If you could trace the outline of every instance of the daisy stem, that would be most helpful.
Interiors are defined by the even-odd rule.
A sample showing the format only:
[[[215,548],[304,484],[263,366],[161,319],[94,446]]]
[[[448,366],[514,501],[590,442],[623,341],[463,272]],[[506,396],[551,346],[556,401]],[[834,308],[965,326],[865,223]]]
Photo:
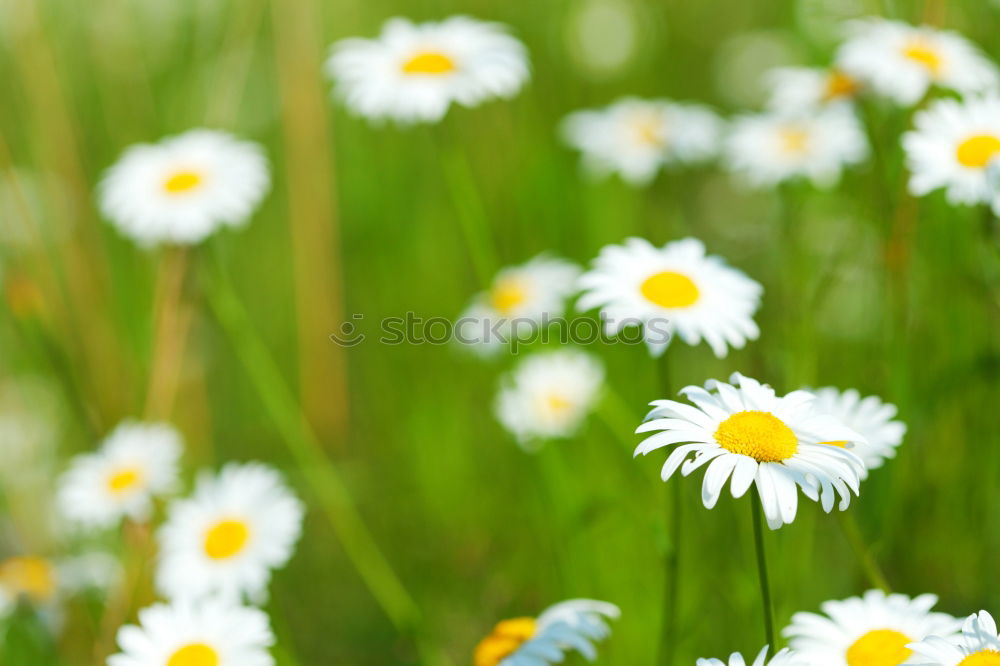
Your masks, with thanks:
[[[682,502],[681,485],[676,478],[673,483],[669,483],[668,504],[666,508],[667,521],[670,535],[665,558],[663,605],[663,626],[660,648],[660,663],[671,664],[675,661],[675,652],[678,635],[677,627],[680,575],[680,545],[682,526]],[[660,391],[663,397],[669,398],[671,394],[671,374],[668,356],[665,352],[656,362],[657,366]]]
[[[758,492],[755,488],[751,495],[751,504],[752,520],[757,564],[763,610],[764,627],[766,644],[775,649],[772,599],[770,589],[766,558],[766,552],[763,535],[763,521],[761,500]]]
[[[183,294],[189,261],[188,251],[181,247],[171,247],[165,249],[161,258],[155,298],[154,333],[152,355],[144,413],[146,419],[161,419],[169,417],[177,391],[190,319],[190,311],[184,308]]]
[[[891,588],[885,576],[867,545],[855,518],[853,512],[837,512],[837,517],[844,535],[852,549],[858,562],[870,585],[881,590],[887,594],[891,593]]]

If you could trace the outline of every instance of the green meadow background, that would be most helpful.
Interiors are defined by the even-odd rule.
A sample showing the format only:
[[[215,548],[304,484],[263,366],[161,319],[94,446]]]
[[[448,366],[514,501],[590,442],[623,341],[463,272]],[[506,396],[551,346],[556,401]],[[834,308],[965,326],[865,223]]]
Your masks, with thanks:
[[[516,358],[485,362],[451,345],[383,346],[374,341],[379,318],[406,314],[455,317],[494,270],[546,251],[586,264],[605,245],[636,234],[660,243],[692,234],[765,286],[759,340],[719,361],[703,346],[674,345],[668,354],[672,390],[740,370],[786,391],[806,385],[854,387],[896,403],[910,430],[896,460],[872,474],[850,511],[895,591],[935,594],[952,614],[1000,608],[996,566],[1000,552],[1000,438],[997,433],[1000,268],[993,222],[980,210],[950,208],[939,195],[916,201],[906,194],[898,138],[908,113],[869,103],[864,106],[876,156],[826,193],[803,186],[748,193],[717,167],[662,175],[647,189],[585,179],[556,131],[563,114],[629,94],[705,102],[730,115],[761,106],[760,73],[772,65],[827,63],[842,18],[873,13],[956,28],[1000,58],[1000,7],[981,0],[867,1],[606,0],[624,13],[626,27],[587,18],[585,0],[536,2],[396,0],[5,0],[0,3],[0,263],[5,299],[0,318],[0,369],[6,411],[40,412],[54,431],[42,481],[26,488],[1,475],[0,555],[58,555],[71,546],[46,518],[55,474],[125,417],[169,418],[186,437],[185,475],[232,460],[262,460],[282,468],[310,509],[293,562],[275,576],[269,605],[282,665],[470,664],[473,646],[502,618],[533,614],[565,598],[588,597],[616,602],[624,614],[600,652],[600,663],[623,666],[662,664],[658,652],[664,561],[676,549],[682,570],[675,663],[761,648],[763,641],[747,499],[723,498],[711,513],[700,505],[700,472],[682,481],[682,539],[669,538],[667,486],[658,480],[662,453],[633,461],[634,430],[652,399],[663,397],[656,365],[640,346],[594,345],[607,366],[610,391],[579,436],[528,455],[518,448],[491,415],[497,379]],[[330,42],[349,36],[373,36],[390,15],[432,20],[457,13],[503,22],[529,47],[535,73],[518,98],[450,112],[436,127],[371,126],[332,103],[321,65]],[[127,146],[201,126],[219,127],[264,144],[273,166],[273,190],[245,230],[222,232],[190,252],[137,249],[102,220],[93,199],[101,174]],[[31,613],[22,608],[6,629],[0,664],[102,664],[115,628],[151,600],[148,535],[134,526],[97,541],[123,555],[131,586],[111,599],[71,601],[61,637],[51,640]],[[767,536],[778,626],[794,612],[862,592],[870,586],[836,518],[805,502],[795,524]],[[345,350],[327,339],[355,312],[369,341]],[[621,54],[621,33],[633,44],[616,68],[593,65]]]

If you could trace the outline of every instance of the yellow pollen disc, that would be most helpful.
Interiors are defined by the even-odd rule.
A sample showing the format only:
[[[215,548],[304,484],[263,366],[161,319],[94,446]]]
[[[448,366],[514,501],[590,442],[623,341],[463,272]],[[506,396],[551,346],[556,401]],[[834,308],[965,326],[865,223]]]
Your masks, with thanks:
[[[424,51],[414,55],[402,65],[403,72],[407,74],[430,75],[438,75],[449,74],[457,69],[455,62],[452,58],[442,53],[433,51]]]
[[[0,587],[5,588],[13,597],[23,596],[35,602],[44,602],[53,598],[56,591],[56,582],[54,566],[44,558],[33,556],[11,557],[0,563]]]
[[[202,175],[196,171],[188,170],[182,170],[171,175],[164,183],[164,189],[171,194],[182,194],[187,193],[195,189],[201,185],[203,181]]]
[[[715,440],[724,448],[733,453],[746,455],[755,459],[759,462],[780,462],[792,456],[797,452],[798,442],[794,432],[782,421],[769,412],[753,410],[734,413],[721,423],[714,434]]]
[[[912,651],[905,646],[912,641],[909,637],[898,631],[887,629],[872,630],[862,636],[849,647],[846,653],[847,666],[896,666],[903,663],[911,656]]]
[[[226,519],[218,522],[206,532],[204,544],[205,552],[210,558],[218,560],[227,559],[240,553],[249,541],[250,531],[245,521],[234,519]]]
[[[907,58],[925,67],[929,73],[935,76],[939,74],[942,66],[942,59],[938,51],[933,46],[926,42],[922,41],[914,41],[907,45],[903,50],[903,55]]]
[[[139,485],[142,479],[141,471],[135,468],[124,468],[117,471],[110,476],[107,481],[108,489],[114,494],[120,494],[132,489]]]
[[[830,101],[835,99],[854,96],[858,91],[860,87],[858,83],[851,77],[838,70],[833,70],[827,78],[825,89],[823,97],[824,101]]]
[[[506,620],[498,623],[491,633],[478,644],[474,653],[474,666],[495,666],[512,654],[525,642],[535,636],[536,622],[534,618],[525,617]]]
[[[957,147],[956,156],[959,163],[966,167],[973,168],[985,168],[994,158],[1000,158],[1000,138],[987,134],[968,137]]]
[[[664,308],[684,308],[692,306],[698,301],[700,294],[699,290],[695,282],[685,275],[672,271],[662,271],[647,278],[642,284],[640,288],[643,297],[654,304]]]
[[[562,395],[557,393],[551,393],[546,397],[545,404],[552,412],[561,413],[567,411],[573,407],[573,403]]]
[[[522,281],[512,278],[508,278],[502,280],[494,286],[490,294],[490,300],[492,305],[500,314],[505,315],[509,314],[527,300],[528,293],[526,288]]]
[[[187,645],[181,648],[174,653],[167,662],[167,666],[218,666],[220,662],[219,656],[216,650],[210,646],[202,643],[196,643]]]
[[[641,144],[655,147],[660,146],[664,143],[665,138],[663,124],[660,119],[654,116],[643,116],[635,119],[632,124],[632,130],[637,141]]]
[[[957,665],[959,666],[1000,666],[1000,651],[987,649],[978,651],[967,656]]]
[[[807,151],[809,142],[809,133],[804,129],[797,127],[786,127],[780,131],[780,141],[782,150],[787,154],[800,155]]]

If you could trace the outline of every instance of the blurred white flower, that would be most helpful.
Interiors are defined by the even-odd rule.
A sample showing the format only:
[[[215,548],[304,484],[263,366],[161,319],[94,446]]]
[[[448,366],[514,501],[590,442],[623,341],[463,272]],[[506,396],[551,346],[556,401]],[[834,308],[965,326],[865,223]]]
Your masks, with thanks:
[[[922,196],[940,188],[945,188],[948,201],[956,205],[988,204],[1000,216],[1000,184],[996,177],[1000,164],[1000,96],[991,95],[981,98],[975,97],[962,101],[948,99],[936,101],[926,109],[917,113],[914,120],[915,129],[905,134],[903,140],[907,163],[911,173],[909,188],[914,195]]]
[[[914,651],[913,663],[929,666],[995,666],[1000,663],[1000,639],[994,619],[987,611],[983,610],[977,614],[973,614],[966,619],[962,628],[962,634],[950,637],[930,636],[918,642],[911,643],[907,647]]]
[[[868,156],[868,145],[862,127],[853,113],[845,108],[833,107],[811,113],[786,114],[774,112],[744,116],[734,120],[727,147],[727,166],[743,181],[753,187],[769,187],[797,178],[806,178],[819,187],[830,187],[838,182],[845,167],[862,161]]]
[[[542,254],[523,264],[505,268],[498,273],[488,291],[476,295],[456,323],[456,336],[461,343],[484,355],[496,354],[503,349],[505,340],[532,333],[548,319],[562,315],[566,308],[566,302],[575,289],[580,270],[574,263]]]
[[[814,407],[817,412],[831,415],[839,421],[862,436],[865,440],[857,442],[827,442],[839,446],[850,446],[851,452],[861,458],[865,465],[861,478],[867,478],[869,470],[881,467],[886,459],[896,456],[896,449],[901,443],[906,431],[906,425],[900,421],[893,420],[897,412],[895,405],[885,403],[877,396],[862,397],[856,389],[849,389],[842,392],[832,386],[815,390],[807,389],[816,396]]]
[[[231,464],[225,466],[217,476],[201,475],[191,498],[176,500],[170,505],[167,520],[158,533],[161,551],[156,580],[160,592],[170,599],[219,596],[236,601],[246,597],[256,604],[264,601],[272,570],[284,566],[290,558],[301,532],[304,508],[274,469],[258,463]]]
[[[767,77],[770,93],[768,108],[778,113],[797,114],[806,114],[830,106],[837,106],[852,103],[863,89],[859,81],[835,68],[781,67],[768,72]]]
[[[813,666],[853,666],[859,664],[907,664],[912,652],[906,645],[930,636],[952,637],[961,628],[962,620],[947,614],[930,611],[937,602],[936,595],[926,594],[913,598],[900,594],[887,594],[879,590],[869,590],[862,596],[836,601],[827,601],[821,605],[824,615],[806,612],[793,614],[791,624],[782,631],[789,639],[790,647],[807,663]]]
[[[171,604],[156,604],[139,611],[139,625],[126,625],[119,630],[117,640],[121,652],[108,658],[107,666],[272,666],[275,662],[268,650],[275,642],[267,615],[258,609],[238,606],[219,599],[213,599],[200,602],[182,601]]]
[[[780,651],[771,658],[766,657],[770,647],[765,646],[752,662],[752,666],[813,666],[813,662],[807,662],[801,659],[787,648]],[[697,660],[697,666],[745,666],[745,661],[741,653],[732,653],[727,662],[714,658],[701,658]]]
[[[131,146],[106,173],[99,189],[101,211],[121,232],[142,246],[164,244],[197,244],[222,226],[238,227],[245,225],[270,187],[269,166],[262,150],[257,144],[239,140],[225,132],[203,129],[196,129],[155,143]]]
[[[635,455],[645,455],[667,446],[674,446],[662,468],[661,477],[665,482],[680,468],[684,477],[708,463],[702,486],[702,499],[706,508],[713,509],[730,477],[732,497],[742,497],[755,483],[769,527],[774,530],[794,520],[797,512],[799,487],[808,499],[821,502],[824,511],[831,512],[837,495],[841,497],[840,510],[849,507],[852,492],[858,494],[863,462],[846,449],[825,444],[830,441],[863,441],[861,436],[832,417],[815,410],[813,394],[800,390],[779,397],[771,387],[735,372],[730,379],[733,385],[711,379],[705,387],[689,386],[680,391],[694,406],[670,400],[657,400],[637,433],[658,432],[644,440],[636,449]]]
[[[719,150],[722,122],[714,112],[700,105],[675,103],[667,100],[646,100],[634,98],[623,98],[603,109],[577,111],[566,117],[562,125],[562,133],[567,144],[583,152],[583,165],[594,175],[601,176],[617,173],[627,182],[638,186],[650,182],[663,166],[702,162],[714,157]]]
[[[599,307],[607,334],[616,335],[627,327],[642,326],[642,334],[651,354],[658,356],[664,352],[676,333],[688,345],[695,345],[704,340],[718,357],[724,357],[730,347],[742,348],[747,341],[758,338],[759,330],[752,318],[760,303],[762,287],[743,273],[726,265],[719,256],[706,256],[704,245],[697,239],[689,238],[673,242],[658,249],[642,238],[630,238],[622,245],[610,245],[603,248],[590,270],[580,278],[579,283],[584,292],[576,306],[582,311]]]
[[[592,662],[597,655],[594,643],[605,639],[611,634],[606,619],[616,619],[621,615],[618,607],[610,603],[585,599],[577,599],[563,602],[550,607],[537,618],[525,617],[502,621],[495,626],[491,633],[478,644],[474,653],[473,666],[544,666],[563,662],[568,652],[575,651]]]
[[[510,98],[517,94],[530,76],[530,68],[525,47],[502,26],[456,15],[443,21],[417,24],[403,18],[392,18],[384,24],[381,35],[374,39],[351,38],[336,43],[326,64],[326,71],[335,82],[335,92],[354,113],[373,120],[390,119],[405,123],[440,121],[452,103],[472,107],[492,98]]]
[[[849,37],[837,52],[836,65],[848,74],[862,81],[876,93],[885,96],[902,105],[913,105],[920,101],[933,85],[967,94],[996,89],[998,82],[997,68],[974,45],[957,33],[924,26],[917,27],[902,22],[878,18],[869,18],[848,23]]]
[[[98,451],[77,456],[71,461],[69,470],[60,478],[57,500],[60,512],[68,521],[85,527],[100,528],[113,526],[125,517],[138,521],[146,521],[150,516],[154,498],[162,496],[174,490],[178,480],[178,462],[181,452],[181,438],[178,432],[168,424],[124,421],[104,441]]]
[[[604,377],[603,367],[593,356],[578,350],[565,349],[534,354],[521,361],[509,376],[503,377],[495,408],[498,420],[516,437],[519,444],[527,450],[537,450],[541,440],[571,436],[579,427],[599,396]]]
[[[25,600],[35,608],[50,616],[54,613],[59,591],[56,564],[47,558],[31,555],[10,557],[0,562],[0,619],[12,611],[19,600]]]

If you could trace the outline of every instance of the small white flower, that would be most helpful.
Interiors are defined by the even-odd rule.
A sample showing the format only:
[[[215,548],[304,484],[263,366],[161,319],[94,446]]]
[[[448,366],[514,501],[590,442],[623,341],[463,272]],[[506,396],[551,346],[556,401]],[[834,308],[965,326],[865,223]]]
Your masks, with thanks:
[[[502,26],[456,15],[443,21],[417,24],[403,18],[393,18],[386,22],[379,37],[375,39],[351,38],[335,44],[326,65],[327,73],[335,80],[335,92],[354,113],[374,120],[389,118],[403,123],[440,121],[452,103],[472,107],[492,98],[512,98],[529,78],[530,70],[525,47]]]
[[[224,466],[218,476],[201,475],[191,498],[174,501],[169,508],[167,521],[159,532],[161,559],[156,578],[158,589],[169,598],[202,597],[213,594],[236,600],[245,596],[254,602],[263,601],[273,568],[281,568],[290,558],[301,531],[304,509],[302,503],[290,492],[277,472],[259,463],[231,464]]]
[[[758,338],[759,330],[752,318],[759,306],[762,290],[761,286],[741,272],[726,265],[719,256],[706,256],[704,245],[697,239],[689,238],[673,242],[658,249],[643,239],[631,238],[622,245],[610,245],[603,248],[590,270],[580,278],[579,283],[584,292],[577,303],[581,312],[599,306],[607,334],[616,335],[627,327],[641,325],[645,341],[652,355],[661,356],[676,333],[686,344],[695,345],[704,339],[718,357],[725,357],[729,347],[742,348],[747,341]]]
[[[700,105],[674,103],[666,100],[646,100],[634,98],[624,98],[603,109],[578,111],[567,116],[562,125],[562,133],[567,143],[582,152],[584,166],[593,174],[599,176],[617,173],[627,182],[637,185],[649,183],[661,168],[669,165],[699,163],[714,157],[719,149],[722,122],[714,112]]]
[[[477,646],[474,655],[474,666],[544,666],[563,662],[568,652],[575,651],[592,662],[598,656],[593,643],[606,639],[611,633],[606,618],[616,619],[621,615],[618,607],[610,603],[585,599],[577,599],[559,603],[544,611],[538,618],[524,617],[500,622]]]
[[[917,27],[902,22],[877,18],[872,18],[849,23],[849,38],[841,47],[836,57],[836,65],[848,74],[862,81],[875,92],[891,99],[901,105],[914,105],[924,97],[932,85],[957,91],[964,94],[982,92],[996,88],[998,82],[997,69],[974,45],[957,33],[924,26]]]
[[[33,607],[54,619],[60,590],[56,564],[43,556],[23,555],[8,558],[0,561],[0,620],[10,613],[21,599],[28,601]]]
[[[860,435],[829,416],[817,412],[814,407],[815,395],[798,390],[779,398],[772,388],[735,372],[729,380],[737,386],[710,379],[705,388],[690,385],[680,391],[694,406],[670,400],[658,400],[636,433],[658,432],[644,440],[636,449],[635,455],[645,455],[667,446],[675,446],[662,467],[661,477],[665,482],[680,468],[684,477],[708,463],[702,486],[702,499],[706,508],[714,508],[727,482],[731,481],[732,497],[741,497],[755,483],[770,529],[776,529],[795,520],[798,503],[798,489],[811,500],[821,502],[824,511],[831,512],[837,495],[841,497],[840,510],[849,507],[852,491],[857,494],[864,463],[846,449],[825,444],[830,441],[864,441]]]
[[[770,92],[769,108],[778,113],[792,114],[809,113],[830,106],[850,104],[855,100],[862,90],[860,82],[838,69],[801,67],[782,67],[770,71],[767,76]]]
[[[910,663],[927,666],[997,666],[1000,662],[1000,639],[994,619],[987,611],[983,610],[970,616],[964,622],[961,635],[952,637],[930,636],[919,642],[911,643],[908,647],[913,650],[914,656]]]
[[[790,647],[811,666],[853,666],[857,664],[909,664],[912,652],[908,644],[932,636],[952,637],[959,629],[963,621],[948,614],[930,611],[937,601],[936,595],[926,594],[913,598],[900,594],[886,594],[879,590],[870,590],[862,596],[838,601],[827,601],[821,605],[824,615],[802,612],[794,614],[790,625],[782,633],[790,639]]]
[[[770,646],[765,646],[752,662],[752,666],[814,666],[812,662],[808,662],[800,658],[788,649],[784,649],[775,654],[770,660],[766,657]],[[697,666],[745,666],[746,662],[741,653],[732,653],[727,662],[716,658],[701,658],[697,660]]]
[[[915,129],[904,135],[903,140],[908,166],[911,172],[909,188],[914,195],[922,196],[941,188],[945,188],[948,201],[956,205],[988,204],[1000,216],[1000,181],[996,176],[1000,163],[1000,96],[991,95],[981,98],[972,98],[961,102],[949,99],[936,101],[927,109],[917,113],[914,120]]]
[[[818,187],[830,187],[838,182],[845,167],[862,162],[868,155],[868,144],[861,126],[854,114],[845,107],[830,107],[810,113],[767,113],[745,116],[734,120],[727,144],[727,167],[752,187],[768,187],[797,178],[806,178]]]
[[[817,412],[828,414],[864,437],[864,442],[851,442],[851,451],[863,460],[865,468],[861,478],[866,479],[869,470],[881,467],[886,459],[894,457],[906,431],[906,425],[899,421],[893,420],[897,412],[895,405],[885,403],[877,396],[862,397],[854,388],[842,392],[832,386],[810,391],[816,396],[814,407]],[[834,442],[835,445],[846,446],[848,442]]]
[[[581,351],[566,349],[536,354],[521,361],[512,373],[503,379],[495,409],[498,420],[512,433],[526,450],[538,450],[540,440],[570,436],[577,430],[599,396],[604,374],[602,366],[594,357]]]
[[[458,341],[485,355],[495,354],[504,348],[504,342],[534,333],[540,325],[564,313],[567,299],[574,292],[580,268],[570,262],[542,254],[521,265],[504,268],[496,276],[488,291],[476,295],[456,323],[456,334]]]
[[[218,599],[212,599],[199,602],[181,601],[170,604],[156,604],[139,611],[139,625],[125,625],[119,630],[117,639],[120,652],[108,658],[108,666],[272,666],[275,662],[268,649],[275,643],[267,615],[258,609],[243,607]]]
[[[100,186],[100,204],[103,214],[124,234],[143,246],[163,244],[197,244],[222,226],[238,227],[245,224],[269,189],[270,179],[267,161],[259,145],[239,140],[223,131],[196,129],[155,143],[131,146],[107,172]]]
[[[178,461],[181,451],[181,437],[169,424],[124,421],[108,436],[97,452],[81,455],[74,458],[69,469],[60,480],[57,499],[61,514],[69,521],[86,527],[99,528],[114,526],[124,517],[137,521],[146,521],[150,516],[154,498],[162,496],[174,490],[178,479]]]

